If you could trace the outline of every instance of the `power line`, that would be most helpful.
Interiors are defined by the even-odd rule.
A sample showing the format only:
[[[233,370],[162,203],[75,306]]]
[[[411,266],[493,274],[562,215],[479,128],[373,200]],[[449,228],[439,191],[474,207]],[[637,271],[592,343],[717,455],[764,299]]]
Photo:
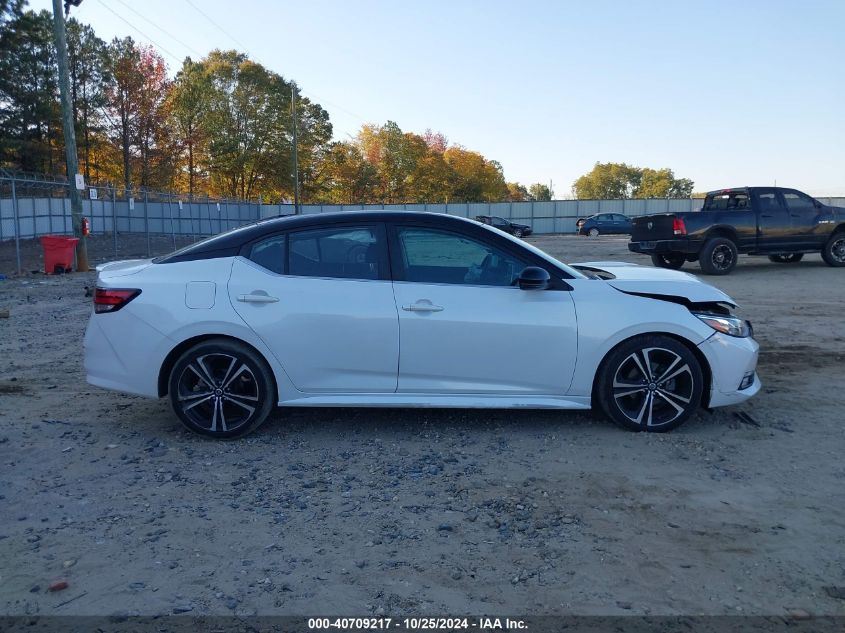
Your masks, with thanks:
[[[192,0],[185,0],[186,3],[199,13],[222,33],[246,51],[248,47],[246,46],[221,26],[206,13],[199,8]],[[365,118],[337,104],[321,98],[313,92],[299,88],[300,92],[311,96],[320,102],[330,106],[356,119],[362,123],[367,123]]]
[[[123,0],[115,0],[146,22],[186,49],[200,56],[203,56],[201,52],[189,45],[170,33],[166,30],[137,11]]]
[[[178,57],[157,42],[124,18],[101,0],[99,0],[100,4],[108,10],[114,15],[143,37],[153,44],[178,63],[184,61]]]
[[[243,49],[246,50],[247,46],[245,45],[236,38],[230,34],[207,14],[203,11],[190,0],[184,0],[188,4],[199,13],[206,18],[209,22]]]

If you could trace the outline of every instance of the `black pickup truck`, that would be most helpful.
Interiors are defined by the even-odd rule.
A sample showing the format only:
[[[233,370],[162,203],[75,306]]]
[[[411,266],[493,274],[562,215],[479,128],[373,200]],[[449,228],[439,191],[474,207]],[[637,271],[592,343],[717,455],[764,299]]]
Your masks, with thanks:
[[[736,265],[739,253],[768,256],[772,262],[791,263],[800,261],[805,253],[819,252],[828,266],[845,267],[845,209],[826,205],[797,190],[777,187],[746,187],[714,191],[707,194],[701,211],[643,216],[634,219],[629,251],[650,254],[655,266],[678,269],[686,262],[698,261],[704,274],[727,275]]]

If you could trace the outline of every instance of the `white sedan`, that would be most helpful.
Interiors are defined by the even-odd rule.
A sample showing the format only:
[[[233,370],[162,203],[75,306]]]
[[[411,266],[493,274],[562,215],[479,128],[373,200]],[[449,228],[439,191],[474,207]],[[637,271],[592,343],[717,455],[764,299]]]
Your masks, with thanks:
[[[677,426],[699,407],[715,407],[743,402],[761,389],[755,369],[759,352],[748,322],[731,315],[735,304],[726,294],[684,272],[609,262],[568,266],[526,243],[486,225],[440,214],[380,211],[297,216],[269,219],[218,235],[161,258],[100,265],[93,312],[85,335],[85,368],[91,385],[154,398],[168,396],[179,419],[192,431],[216,438],[235,438],[256,429],[276,406],[446,407],[600,409],[610,420],[636,431],[667,431]]]

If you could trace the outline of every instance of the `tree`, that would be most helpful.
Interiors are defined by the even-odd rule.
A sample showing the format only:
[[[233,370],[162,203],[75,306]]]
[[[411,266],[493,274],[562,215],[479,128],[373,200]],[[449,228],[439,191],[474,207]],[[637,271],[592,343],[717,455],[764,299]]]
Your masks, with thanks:
[[[553,193],[549,186],[539,183],[534,183],[528,188],[529,198],[535,201],[551,201]]]
[[[111,140],[120,150],[122,161],[122,173],[125,191],[130,191],[132,187],[132,162],[136,155],[138,135],[139,97],[143,80],[139,71],[140,61],[140,52],[131,36],[123,39],[116,38],[108,45],[109,79],[105,92],[106,106],[107,131]]]
[[[346,142],[337,142],[330,145],[322,157],[316,181],[319,183],[312,194],[315,200],[334,204],[371,202],[376,199],[379,181],[376,167],[365,160],[357,144]]]
[[[169,97],[168,110],[174,131],[174,135],[178,142],[177,147],[180,157],[187,161],[187,180],[189,199],[193,199],[196,188],[198,158],[202,163],[207,147],[206,129],[203,124],[203,117],[207,114],[211,96],[211,83],[202,63],[194,63],[189,56],[184,60],[182,68],[176,75]]]
[[[87,182],[91,180],[92,157],[102,143],[104,132],[102,112],[106,106],[105,85],[108,76],[107,67],[107,55],[105,42],[96,36],[92,28],[72,18],[67,21],[67,37],[71,90],[77,139],[80,153],[80,163]]]
[[[28,171],[55,173],[64,145],[62,137],[57,72],[52,34],[52,16],[48,11],[19,13],[19,3],[5,3],[3,17],[4,21],[0,30],[0,163]]]
[[[519,183],[513,182],[511,183],[507,183],[508,193],[507,200],[514,202],[520,202],[530,200],[530,195],[526,187]]]
[[[672,170],[667,168],[656,170],[649,168],[641,168],[621,163],[596,163],[592,171],[577,179],[573,185],[573,193],[577,199],[611,199],[660,197],[681,198],[689,197],[694,183],[687,178],[676,179]]]

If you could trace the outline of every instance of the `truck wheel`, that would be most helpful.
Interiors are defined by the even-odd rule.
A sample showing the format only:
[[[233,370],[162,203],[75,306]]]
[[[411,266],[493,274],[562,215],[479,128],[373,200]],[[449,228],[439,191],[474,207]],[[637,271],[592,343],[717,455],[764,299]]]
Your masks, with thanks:
[[[769,260],[774,263],[796,263],[802,260],[804,254],[800,253],[793,253],[789,254],[770,255]]]
[[[598,229],[594,227],[594,228],[589,229],[588,233],[590,237],[596,237],[600,235],[600,233],[599,229]]]
[[[700,255],[700,265],[703,272],[712,275],[725,275],[729,273],[733,270],[737,263],[738,251],[736,246],[732,240],[720,237],[709,239],[705,244]]]
[[[680,269],[686,261],[686,256],[678,253],[669,253],[665,254],[652,254],[651,259],[654,266],[664,268],[676,270]]]
[[[832,235],[821,251],[822,259],[830,266],[837,267],[841,267],[845,266],[845,231],[840,230]]]

